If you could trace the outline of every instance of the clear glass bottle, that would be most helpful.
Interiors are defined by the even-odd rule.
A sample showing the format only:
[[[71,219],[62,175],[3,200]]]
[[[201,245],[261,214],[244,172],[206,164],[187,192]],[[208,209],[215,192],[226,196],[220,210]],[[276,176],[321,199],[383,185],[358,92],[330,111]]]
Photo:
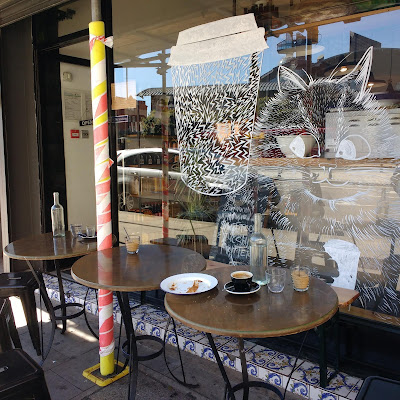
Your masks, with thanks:
[[[64,215],[64,211],[63,207],[59,202],[59,193],[54,191],[53,195],[54,199],[54,203],[52,207],[51,208],[51,215],[52,225],[53,237],[64,237],[65,235]]]
[[[253,281],[257,282],[260,285],[264,285],[268,283],[266,278],[267,258],[267,240],[261,231],[261,217],[262,217],[260,213],[256,213],[254,216],[254,230],[253,234],[249,237],[250,253],[250,270],[253,274]]]

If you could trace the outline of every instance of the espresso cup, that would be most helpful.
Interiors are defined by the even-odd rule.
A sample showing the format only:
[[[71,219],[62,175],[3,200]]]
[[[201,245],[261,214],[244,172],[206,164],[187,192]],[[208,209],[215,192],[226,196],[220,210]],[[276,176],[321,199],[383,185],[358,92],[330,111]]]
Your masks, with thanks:
[[[253,275],[251,272],[247,271],[236,271],[231,273],[231,276],[232,282],[234,286],[235,291],[240,292],[246,292],[250,291]]]

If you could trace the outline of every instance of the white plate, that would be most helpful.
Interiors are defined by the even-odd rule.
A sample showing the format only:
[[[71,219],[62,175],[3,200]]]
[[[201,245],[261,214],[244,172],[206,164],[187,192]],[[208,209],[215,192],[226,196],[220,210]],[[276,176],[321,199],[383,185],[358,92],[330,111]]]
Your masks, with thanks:
[[[177,294],[196,294],[205,292],[214,288],[218,284],[218,280],[214,277],[210,275],[206,274],[196,273],[185,273],[168,277],[162,281],[160,285],[161,289],[168,293]],[[197,290],[193,291],[188,291],[192,287]],[[198,286],[196,289],[195,281],[198,281]]]

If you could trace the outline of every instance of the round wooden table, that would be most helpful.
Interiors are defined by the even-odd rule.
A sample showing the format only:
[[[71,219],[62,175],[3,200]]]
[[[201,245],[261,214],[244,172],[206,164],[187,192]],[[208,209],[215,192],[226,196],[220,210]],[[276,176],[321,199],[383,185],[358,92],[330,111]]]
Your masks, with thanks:
[[[164,349],[164,340],[150,335],[144,335],[136,336],[132,321],[131,311],[127,292],[156,290],[160,288],[160,284],[165,278],[176,274],[202,271],[206,266],[206,261],[203,256],[189,249],[174,246],[156,245],[140,245],[138,254],[128,254],[125,246],[104,250],[85,256],[74,263],[71,272],[73,278],[79,283],[92,288],[112,290],[116,293],[126,331],[127,340],[122,346],[123,350],[127,347],[130,363],[130,375],[129,398],[135,398],[137,383],[138,361],[144,361],[152,359],[162,354]],[[152,354],[143,356],[138,355],[136,343],[139,340],[153,340],[163,345],[161,349]],[[169,368],[170,373],[178,382],[186,384],[175,376]],[[175,326],[174,322],[174,330],[176,335]]]
[[[78,239],[72,237],[71,232],[67,231],[65,237],[53,237],[52,233],[39,234],[21,239],[15,241],[7,245],[4,249],[4,254],[14,259],[27,260],[57,260],[82,256],[97,250],[97,241],[85,241]]]
[[[156,245],[140,245],[138,254],[128,254],[124,246],[104,250],[85,256],[74,263],[71,272],[72,276],[77,282],[89,287],[99,289],[105,289],[120,292],[159,290],[161,281],[170,276],[181,273],[199,272],[206,268],[206,260],[200,254],[188,249],[174,246]]]
[[[61,274],[61,268],[59,261],[63,259],[79,257],[97,250],[97,242],[94,240],[88,241],[81,239],[72,237],[71,232],[65,231],[65,237],[53,237],[52,232],[30,236],[10,243],[4,249],[4,254],[13,259],[25,260],[32,271],[34,271],[30,261],[44,261],[53,260],[58,281],[60,297],[60,305],[54,307],[54,310],[61,309],[61,316],[55,316],[55,320],[61,320],[63,327],[60,333],[64,333],[66,329],[66,320],[74,318],[84,314],[85,310],[83,305],[79,303],[65,303],[65,298]],[[77,313],[67,315],[67,307],[76,307],[80,309]]]
[[[224,267],[205,271],[218,279],[218,286],[207,292],[194,295],[181,295],[167,294],[165,298],[165,308],[171,316],[185,325],[206,333],[226,384],[231,398],[234,398],[234,391],[244,388],[244,398],[248,398],[248,391],[250,386],[265,386],[276,393],[280,393],[274,386],[261,382],[248,382],[245,354],[243,344],[243,338],[262,338],[289,335],[312,329],[325,323],[335,315],[338,309],[338,299],[336,293],[324,282],[315,278],[311,278],[309,290],[305,292],[298,292],[294,291],[288,269],[285,287],[282,293],[271,293],[265,285],[257,293],[249,295],[232,295],[223,290],[224,284],[231,280],[230,275],[232,271],[246,268],[240,267]],[[239,349],[242,368],[243,380],[241,384],[232,387],[220,359],[211,334],[232,336],[239,338]]]

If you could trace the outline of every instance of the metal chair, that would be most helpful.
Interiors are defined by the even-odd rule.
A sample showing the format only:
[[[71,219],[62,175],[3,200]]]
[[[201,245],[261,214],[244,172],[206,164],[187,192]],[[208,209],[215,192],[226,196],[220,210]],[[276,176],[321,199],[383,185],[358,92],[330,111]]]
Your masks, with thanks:
[[[21,349],[15,349],[0,354],[0,398],[4,400],[18,400],[27,398],[32,399],[51,400],[42,368]]]
[[[18,332],[15,323],[10,301],[9,299],[0,299],[0,352],[4,352],[12,349],[14,344],[14,348],[22,348]]]
[[[41,350],[39,326],[37,318],[35,297],[34,292],[39,286],[35,278],[30,271],[25,272],[5,273],[0,274],[0,298],[7,299],[11,296],[17,296],[20,298],[24,311],[30,336],[34,347],[38,356],[41,355]]]

